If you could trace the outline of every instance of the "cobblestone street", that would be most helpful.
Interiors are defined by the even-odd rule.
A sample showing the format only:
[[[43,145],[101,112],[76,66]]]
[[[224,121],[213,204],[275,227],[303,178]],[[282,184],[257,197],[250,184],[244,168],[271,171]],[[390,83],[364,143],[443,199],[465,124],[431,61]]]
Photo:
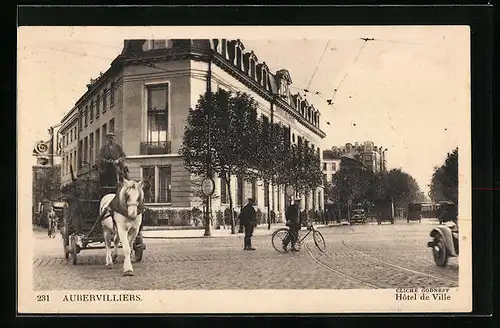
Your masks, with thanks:
[[[44,232],[37,231],[33,233],[36,243],[33,260],[34,290],[87,289],[123,289],[123,279],[127,279],[127,286],[131,289],[149,290],[188,289],[330,289],[458,286],[458,260],[452,257],[447,268],[440,268],[435,265],[430,249],[426,247],[430,230],[438,222],[424,219],[421,223],[397,222],[393,225],[370,223],[365,225],[325,227],[320,229],[327,243],[327,251],[323,254],[316,248],[311,235],[306,238],[307,242],[299,253],[279,253],[272,247],[270,234],[279,226],[274,227],[269,231],[263,227],[258,228],[253,239],[256,251],[243,251],[243,234],[212,238],[144,239],[147,245],[142,262],[134,263],[135,277],[122,277],[123,256],[120,248],[118,260],[111,271],[104,268],[105,249],[81,250],[76,266],[64,258],[61,236],[49,240]],[[200,236],[204,233],[199,229]]]

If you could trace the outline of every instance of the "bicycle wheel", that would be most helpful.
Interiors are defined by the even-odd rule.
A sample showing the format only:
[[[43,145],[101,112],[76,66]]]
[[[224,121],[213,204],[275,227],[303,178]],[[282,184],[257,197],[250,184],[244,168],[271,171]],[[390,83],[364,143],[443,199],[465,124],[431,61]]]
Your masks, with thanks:
[[[276,251],[285,253],[286,252],[290,249],[291,245],[289,241],[285,248],[284,246],[284,242],[287,238],[288,240],[289,232],[288,228],[280,228],[273,233],[272,238],[272,244],[274,248]]]
[[[313,238],[315,243],[317,247],[321,252],[325,252],[326,250],[326,244],[324,239],[322,235],[319,231],[315,230],[313,232]]]

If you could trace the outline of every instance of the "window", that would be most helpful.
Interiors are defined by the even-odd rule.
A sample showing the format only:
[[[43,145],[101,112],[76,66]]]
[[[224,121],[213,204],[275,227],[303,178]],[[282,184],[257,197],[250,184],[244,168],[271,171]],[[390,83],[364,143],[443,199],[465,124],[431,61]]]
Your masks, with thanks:
[[[254,179],[252,182],[252,196],[251,196],[254,200],[255,205],[258,205],[257,192],[257,181]]]
[[[94,118],[94,100],[91,101],[90,110],[90,122],[92,122]]]
[[[236,194],[237,205],[241,206],[243,203],[243,187],[244,187],[243,183],[243,179],[240,177],[238,177],[237,180],[237,196]]]
[[[269,206],[269,182],[265,181],[267,182],[264,182],[264,206],[267,207]]]
[[[78,145],[78,166],[76,167],[80,168],[82,167],[82,163],[81,161],[82,155],[83,141],[81,140],[79,140]],[[76,162],[76,157],[75,160]]]
[[[103,91],[102,99],[103,105],[103,109],[102,107],[103,114],[106,111],[107,107],[107,101],[108,93],[107,95],[108,91],[106,87]]]
[[[96,108],[95,115],[96,119],[100,116],[101,100],[101,96],[98,94],[96,102]]]
[[[237,47],[236,50],[236,65],[241,71],[242,67],[242,51],[240,47]]]
[[[110,133],[114,133],[115,131],[115,129],[114,118],[110,120],[109,123],[109,131]]]
[[[164,40],[153,40],[153,49],[162,49],[166,47],[166,39],[162,39]]]
[[[79,128],[79,130],[82,130],[83,124],[82,125],[83,121],[83,117],[80,117],[78,122]]]
[[[158,202],[163,203],[171,203],[171,167],[169,166],[165,166],[163,167],[159,167],[159,198]]]
[[[323,182],[326,183],[327,181],[327,174],[323,174]]]
[[[84,118],[84,126],[87,127],[88,125],[88,106],[87,106],[85,111]]]
[[[323,163],[323,170],[327,170],[327,163]]]
[[[104,124],[102,127],[102,136],[103,144],[105,143],[107,132],[107,124]]]
[[[145,203],[154,203],[155,201],[155,168],[153,167],[142,167],[142,178],[145,183],[144,194]]]
[[[71,171],[71,166],[75,167],[74,166],[73,159],[73,153],[72,151],[69,155],[69,166],[68,168],[70,174]]]
[[[220,181],[220,191],[221,203],[225,204],[228,203],[228,198],[227,187],[225,179],[221,178]]]
[[[96,153],[95,157],[98,158],[101,146],[100,141],[100,128],[98,128],[95,133],[95,147]]]
[[[83,163],[86,167],[88,160],[88,137],[85,137],[84,140],[83,159],[84,163]]]
[[[166,146],[168,130],[168,111],[169,107],[168,100],[168,85],[160,85],[158,86],[154,86],[148,87],[147,94],[148,98],[147,117],[147,143],[154,147],[159,147]]]
[[[336,168],[336,163],[332,163],[332,170],[335,171],[336,171],[337,167]]]
[[[252,58],[250,61],[250,74],[253,79],[255,79],[255,62]]]
[[[91,133],[89,139],[89,162],[92,163],[94,158],[94,133]]]
[[[115,94],[114,96],[115,88],[115,82],[113,82],[111,83],[110,94],[110,105],[111,107],[114,106]]]

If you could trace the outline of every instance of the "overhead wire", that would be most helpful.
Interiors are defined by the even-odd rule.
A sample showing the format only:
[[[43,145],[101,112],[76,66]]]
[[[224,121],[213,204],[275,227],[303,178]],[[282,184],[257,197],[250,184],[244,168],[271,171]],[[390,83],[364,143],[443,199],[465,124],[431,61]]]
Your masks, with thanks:
[[[316,66],[307,86],[306,89],[310,89],[309,88],[313,80],[319,66],[322,60],[330,42],[330,40],[328,40],[327,44],[326,44],[322,54]]]

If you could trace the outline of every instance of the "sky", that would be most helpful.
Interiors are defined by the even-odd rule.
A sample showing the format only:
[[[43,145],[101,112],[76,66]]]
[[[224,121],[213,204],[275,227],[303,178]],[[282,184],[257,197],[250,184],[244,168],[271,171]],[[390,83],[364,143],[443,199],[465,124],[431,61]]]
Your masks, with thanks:
[[[49,126],[57,124],[86,90],[87,82],[109,68],[111,61],[122,51],[124,39],[143,38],[213,38],[241,39],[247,51],[253,50],[260,62],[265,61],[272,73],[284,68],[289,71],[292,79],[292,92],[299,92],[322,113],[320,125],[326,136],[321,145],[323,149],[355,142],[371,141],[388,149],[386,153],[388,168],[400,168],[414,177],[423,191],[427,193],[434,167],[442,164],[448,152],[470,140],[470,82],[469,31],[467,27],[452,26],[376,27],[290,27],[193,27],[189,28],[161,27],[21,27],[18,32],[18,141],[24,152],[30,151],[37,140],[47,140]],[[327,103],[326,99],[333,99],[333,106]],[[360,38],[374,38],[365,42]]]

